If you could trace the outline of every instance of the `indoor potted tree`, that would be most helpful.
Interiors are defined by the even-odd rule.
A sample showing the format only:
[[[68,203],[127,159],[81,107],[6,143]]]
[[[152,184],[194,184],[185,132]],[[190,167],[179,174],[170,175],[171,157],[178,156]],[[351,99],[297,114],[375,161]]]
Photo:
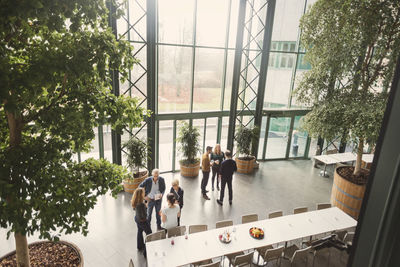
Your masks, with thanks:
[[[134,191],[143,180],[148,177],[148,172],[146,169],[142,169],[146,167],[148,156],[148,145],[136,137],[132,137],[123,145],[127,151],[126,158],[128,167],[131,169],[131,174],[126,177],[123,181],[124,192],[133,193]]]
[[[2,45],[0,105],[0,190],[0,227],[8,229],[8,236],[14,234],[16,247],[16,265],[21,267],[49,265],[71,266],[70,262],[58,263],[50,262],[43,256],[30,259],[27,237],[36,234],[42,239],[56,240],[59,236],[53,234],[80,232],[85,236],[88,232],[88,223],[86,216],[96,203],[99,196],[110,192],[115,196],[120,190],[120,184],[126,173],[125,168],[111,163],[104,159],[89,159],[79,164],[72,156],[79,151],[88,152],[91,148],[90,144],[95,137],[94,129],[102,125],[110,125],[117,134],[122,134],[123,129],[139,127],[147,110],[140,107],[136,98],[114,95],[111,86],[111,76],[125,78],[136,61],[132,56],[132,45],[125,41],[118,41],[109,26],[108,18],[109,12],[104,1],[86,0],[82,1],[52,1],[43,6],[43,1],[36,1],[33,6],[29,1],[20,1],[18,8],[12,2],[2,2],[0,6],[4,14],[0,18],[0,32]],[[55,249],[51,254],[66,255]]]
[[[249,174],[253,172],[255,161],[255,157],[251,155],[251,149],[252,145],[258,137],[258,127],[249,128],[241,126],[237,129],[237,133],[235,138],[237,147],[237,151],[238,155],[235,160],[237,164],[237,172],[245,174]]]
[[[298,102],[313,108],[305,117],[303,127],[313,138],[318,136],[331,140],[339,135],[346,141],[353,141],[356,145],[355,150],[357,155],[355,166],[338,167],[335,172],[331,198],[331,202],[352,216],[357,218],[359,213],[368,175],[368,171],[361,168],[363,151],[365,144],[373,145],[377,139],[383,116],[388,93],[400,47],[400,29],[399,25],[400,17],[397,0],[390,0],[385,2],[377,1],[364,1],[318,0],[301,19],[302,46],[306,48],[306,54],[305,58],[311,65],[311,70],[303,74],[297,88],[294,92]]]
[[[197,156],[200,151],[200,145],[199,141],[200,133],[198,128],[194,127],[187,122],[183,122],[179,128],[177,141],[180,143],[179,149],[182,154],[182,158],[180,161],[180,167],[181,175],[187,177],[194,177],[198,176],[200,167],[200,158]]]

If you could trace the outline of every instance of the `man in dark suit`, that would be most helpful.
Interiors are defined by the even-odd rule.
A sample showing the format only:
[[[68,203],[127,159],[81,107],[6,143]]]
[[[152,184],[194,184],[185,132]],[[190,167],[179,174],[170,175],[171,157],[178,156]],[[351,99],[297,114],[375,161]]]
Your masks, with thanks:
[[[147,212],[147,219],[150,225],[152,213],[154,206],[156,210],[157,230],[162,230],[161,224],[160,209],[161,211],[162,198],[165,191],[165,182],[163,177],[159,177],[159,170],[155,168],[152,172],[152,176],[144,180],[139,186],[145,189],[145,198],[148,203]]]
[[[217,203],[222,206],[224,196],[225,186],[228,185],[229,197],[229,202],[231,206],[232,204],[233,194],[232,185],[233,172],[237,171],[237,167],[236,162],[232,159],[232,155],[231,151],[227,150],[225,153],[225,155],[227,159],[222,162],[220,170],[220,174],[219,176],[221,179],[221,184],[220,199],[217,199]]]

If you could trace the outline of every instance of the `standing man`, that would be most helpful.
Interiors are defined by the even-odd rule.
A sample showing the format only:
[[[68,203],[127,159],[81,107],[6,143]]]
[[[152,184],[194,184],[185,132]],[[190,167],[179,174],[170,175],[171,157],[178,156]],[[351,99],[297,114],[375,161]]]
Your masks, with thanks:
[[[208,183],[210,171],[210,162],[209,155],[212,151],[212,147],[208,146],[207,145],[206,151],[202,156],[202,171],[203,177],[201,183],[201,191],[204,199],[209,200],[211,199],[207,196],[207,192],[206,187]]]
[[[219,176],[221,179],[221,184],[220,199],[217,199],[217,203],[220,205],[224,204],[223,203],[224,193],[226,184],[228,185],[229,195],[229,202],[231,206],[232,204],[233,195],[232,184],[232,177],[234,172],[237,171],[237,167],[236,162],[232,159],[232,155],[231,151],[227,150],[225,153],[227,159],[222,162]]]
[[[154,206],[156,210],[157,230],[162,230],[161,223],[161,219],[160,214],[162,198],[165,191],[165,182],[163,177],[159,177],[159,169],[153,169],[152,176],[144,180],[139,186],[145,189],[145,199],[148,203],[147,212],[147,219],[150,225],[151,221],[152,213]]]

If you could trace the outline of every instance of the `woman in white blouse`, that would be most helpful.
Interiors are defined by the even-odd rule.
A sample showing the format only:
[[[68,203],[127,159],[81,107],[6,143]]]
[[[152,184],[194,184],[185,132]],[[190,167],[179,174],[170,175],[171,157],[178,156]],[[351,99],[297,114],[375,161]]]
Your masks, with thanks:
[[[180,217],[180,209],[179,205],[175,204],[176,200],[174,194],[170,192],[167,196],[167,199],[168,207],[165,208],[161,210],[161,219],[162,223],[161,226],[165,229],[169,229],[178,226],[178,217]]]

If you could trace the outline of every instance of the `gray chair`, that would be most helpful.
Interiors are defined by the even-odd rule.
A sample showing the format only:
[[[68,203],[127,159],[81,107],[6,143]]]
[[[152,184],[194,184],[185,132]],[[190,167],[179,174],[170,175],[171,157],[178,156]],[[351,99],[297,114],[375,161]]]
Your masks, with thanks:
[[[234,266],[234,267],[251,266],[252,266],[252,264],[253,256],[254,252],[251,252],[247,254],[238,255],[234,257],[228,257],[228,255],[227,255],[230,265]]]
[[[283,212],[281,211],[275,211],[270,213],[269,212],[268,217],[269,219],[283,216]]]
[[[303,212],[308,212],[308,207],[297,207],[299,208],[295,208],[293,211],[294,214],[305,213]]]
[[[233,226],[233,221],[231,220],[224,220],[226,221],[222,221],[216,222],[216,228],[220,228],[225,227]]]
[[[147,235],[145,241],[147,243],[153,241],[164,239],[166,238],[166,235],[164,230],[163,230]]]
[[[279,262],[279,267],[281,264],[281,260],[284,249],[284,246],[279,246],[281,247],[267,249],[264,253],[265,254],[261,254],[261,256],[263,260],[264,261],[263,266],[267,266],[270,261],[276,260],[277,265]]]
[[[308,255],[312,248],[311,246],[303,249],[298,248],[296,245],[292,245],[292,246],[286,248],[283,253],[283,257],[289,260],[291,266],[300,262],[304,262],[305,260],[306,264],[304,265],[299,265],[302,266],[307,266],[308,260]]]
[[[198,266],[201,267],[220,267],[220,263],[222,262],[218,261],[217,262],[213,262],[208,264]]]
[[[266,245],[266,246],[255,248],[255,252],[256,251],[258,255],[257,256],[257,264],[259,263],[261,255],[264,255],[267,250],[269,249],[273,249],[273,246],[271,245]]]
[[[243,215],[242,218],[242,224],[252,222],[258,221],[258,214],[249,214],[247,215]]]
[[[318,203],[317,206],[317,210],[328,209],[326,208],[331,208],[331,204],[329,203]]]
[[[193,225],[189,226],[189,234],[191,234],[199,232],[207,231],[208,228],[207,225]]]
[[[168,229],[167,230],[168,238],[175,236],[181,236],[185,234],[186,230],[186,226],[179,226],[175,227],[172,228]]]
[[[132,259],[130,259],[129,266],[130,267],[134,267],[134,264]]]

